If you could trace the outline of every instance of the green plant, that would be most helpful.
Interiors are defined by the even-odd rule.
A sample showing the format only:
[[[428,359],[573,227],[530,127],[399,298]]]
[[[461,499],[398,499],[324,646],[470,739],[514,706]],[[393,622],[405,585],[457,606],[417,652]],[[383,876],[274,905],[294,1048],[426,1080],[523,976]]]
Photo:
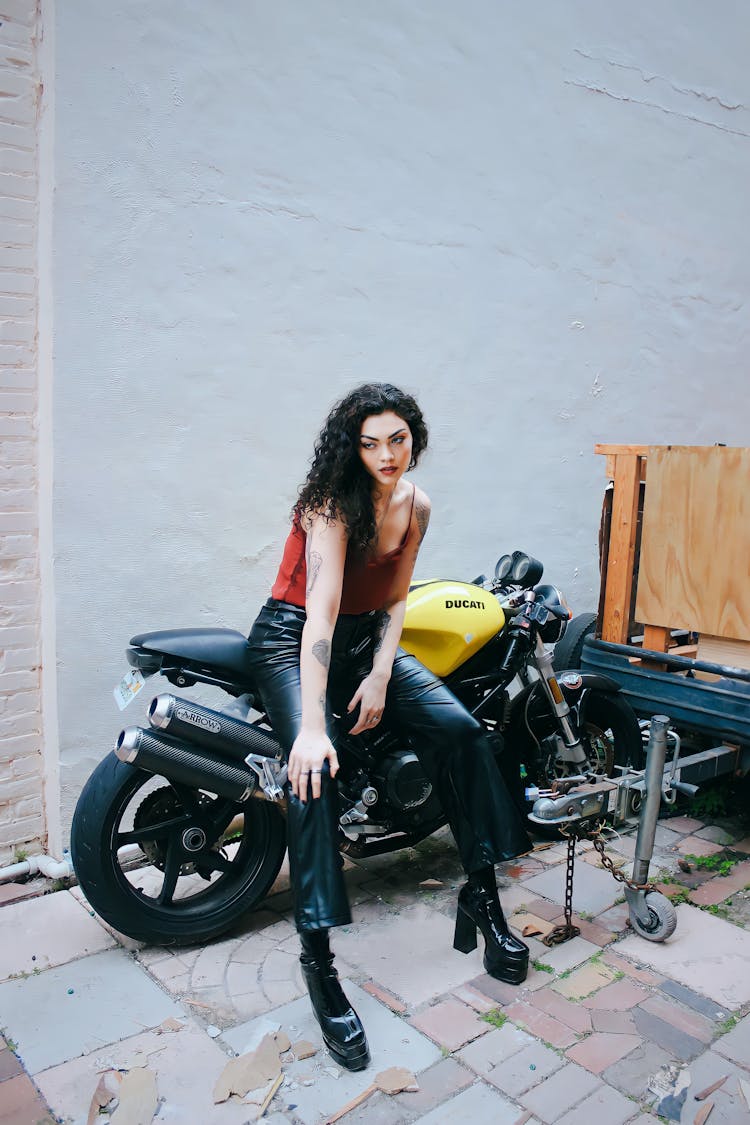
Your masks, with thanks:
[[[725,853],[720,852],[712,855],[704,856],[697,856],[690,854],[686,857],[696,868],[716,872],[721,875],[727,875],[739,860],[729,856]]]
[[[555,974],[553,968],[549,965],[543,962],[535,959],[532,963],[534,969],[551,974]]]
[[[29,853],[27,850],[21,847],[16,847],[14,854],[14,860],[17,864],[25,861],[28,859]]]
[[[506,1022],[508,1017],[498,1009],[491,1009],[482,1015],[481,1019],[496,1028],[502,1028]]]
[[[736,1015],[731,1015],[719,1024],[717,1028],[718,1035],[724,1035],[733,1030],[734,1028],[739,1022],[740,1017]]]

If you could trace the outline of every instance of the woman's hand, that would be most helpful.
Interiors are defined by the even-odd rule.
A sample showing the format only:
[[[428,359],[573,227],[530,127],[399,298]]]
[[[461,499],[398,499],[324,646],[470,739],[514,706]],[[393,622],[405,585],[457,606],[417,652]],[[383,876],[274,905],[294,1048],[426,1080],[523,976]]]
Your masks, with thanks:
[[[351,729],[350,734],[358,734],[366,730],[373,730],[381,720],[384,708],[389,677],[373,671],[363,680],[349,704],[347,709],[350,714],[359,703],[360,708],[359,717],[355,726]]]
[[[321,796],[321,777],[323,765],[326,759],[329,763],[331,777],[335,777],[339,767],[336,750],[325,732],[306,732],[302,730],[296,738],[289,756],[288,769],[288,778],[293,792],[304,804],[308,797],[308,780],[311,785],[313,800]]]

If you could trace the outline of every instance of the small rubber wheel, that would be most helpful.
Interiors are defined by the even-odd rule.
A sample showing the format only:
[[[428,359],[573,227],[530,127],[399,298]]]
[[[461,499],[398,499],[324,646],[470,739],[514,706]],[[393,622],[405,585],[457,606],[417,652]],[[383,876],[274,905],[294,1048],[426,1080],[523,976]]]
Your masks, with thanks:
[[[631,908],[630,915],[630,923],[633,930],[648,941],[657,942],[665,941],[674,933],[677,922],[677,917],[675,909],[671,901],[661,893],[653,890],[645,895],[645,903],[651,919],[648,924],[644,925]]]
[[[568,624],[562,637],[555,647],[553,655],[553,667],[557,672],[569,670],[579,669],[581,665],[583,646],[587,637],[596,635],[597,614],[589,612],[580,614],[573,618]]]

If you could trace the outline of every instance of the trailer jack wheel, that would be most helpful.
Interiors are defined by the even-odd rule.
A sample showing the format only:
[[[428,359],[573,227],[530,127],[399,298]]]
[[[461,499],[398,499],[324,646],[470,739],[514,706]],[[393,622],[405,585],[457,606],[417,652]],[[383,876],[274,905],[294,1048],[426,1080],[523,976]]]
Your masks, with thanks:
[[[663,894],[654,890],[646,892],[626,888],[626,897],[629,907],[629,921],[633,930],[646,940],[654,942],[664,942],[674,933],[677,923],[676,911],[671,901]]]

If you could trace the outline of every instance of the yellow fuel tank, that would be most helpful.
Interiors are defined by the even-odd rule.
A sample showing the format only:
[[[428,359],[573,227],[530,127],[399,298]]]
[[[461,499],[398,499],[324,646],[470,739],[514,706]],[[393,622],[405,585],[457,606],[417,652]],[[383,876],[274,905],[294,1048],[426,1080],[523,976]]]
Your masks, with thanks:
[[[505,616],[495,596],[478,586],[456,581],[432,580],[413,584],[408,595],[405,621],[400,642],[402,648],[415,656],[428,668],[441,678],[453,672],[480,649],[504,627]]]

